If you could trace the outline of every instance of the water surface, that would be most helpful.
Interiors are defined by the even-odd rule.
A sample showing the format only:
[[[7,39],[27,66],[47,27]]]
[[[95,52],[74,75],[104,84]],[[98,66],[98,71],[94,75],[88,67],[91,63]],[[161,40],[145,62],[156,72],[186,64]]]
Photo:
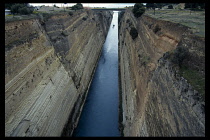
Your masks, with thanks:
[[[118,127],[118,104],[119,100],[118,95],[118,12],[114,12],[112,21],[109,30],[105,43],[103,47],[102,53],[91,84],[84,106],[78,125],[73,134],[74,137],[93,136],[121,136]]]

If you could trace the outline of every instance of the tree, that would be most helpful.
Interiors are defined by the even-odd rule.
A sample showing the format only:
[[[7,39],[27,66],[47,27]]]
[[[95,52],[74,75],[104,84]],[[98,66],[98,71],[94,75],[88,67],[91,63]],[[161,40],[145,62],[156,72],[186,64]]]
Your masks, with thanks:
[[[194,10],[199,9],[199,7],[202,9],[205,8],[205,3],[185,3],[185,9],[189,9],[190,11],[190,15],[191,13],[191,11]],[[201,8],[201,7],[202,7],[203,8]]]
[[[145,12],[145,9],[143,8],[139,8],[134,14],[134,16],[138,18],[139,17]]]
[[[133,12],[134,16],[138,18],[139,17],[145,12],[145,9],[142,3],[137,3],[134,5]]]
[[[191,9],[189,10],[198,9],[200,6],[201,9],[205,9],[205,3],[185,3],[185,9]]]
[[[75,4],[77,5],[72,6],[72,10],[76,10],[83,9],[83,5],[80,3]]]
[[[15,4],[11,6],[11,12],[14,16],[14,14],[18,14],[19,13],[19,9],[25,7],[21,4]]]
[[[83,9],[83,5],[80,3],[75,4],[80,8],[78,9]]]
[[[53,6],[53,10],[54,12],[54,7],[56,7],[55,3]]]
[[[155,3],[146,3],[146,8],[148,9],[153,8],[154,4]]]
[[[155,16],[155,9],[157,6],[157,4],[155,2],[153,7],[154,13]]]
[[[72,5],[72,10],[75,10],[75,12],[78,8],[77,4],[76,6],[75,4],[73,7]]]
[[[201,9],[205,9],[205,3],[199,3],[199,5]]]
[[[13,3],[5,3],[5,9],[10,9],[11,11],[11,6],[15,4]]]
[[[24,6],[29,6],[29,3],[5,3],[5,9],[7,9],[11,10],[11,8],[13,5],[20,4]]]
[[[18,13],[22,14],[23,15],[27,15],[32,13],[34,11],[32,11],[28,8],[24,6],[24,7],[18,9]]]
[[[159,5],[155,3],[147,3],[146,7],[151,8],[154,10],[154,16],[155,14],[155,8],[157,7],[161,7],[161,9],[163,4],[159,4]]]
[[[66,4],[68,3],[64,3],[64,5]],[[65,12],[65,8],[64,6],[64,10]]]
[[[137,3],[134,5],[134,9],[138,9],[143,7],[143,4],[141,3]]]
[[[147,9],[153,8],[152,9],[156,8],[160,8],[160,9],[166,4],[162,3],[147,3],[146,6]]]
[[[168,9],[173,9],[173,7],[174,6],[170,5],[169,4]]]
[[[185,3],[185,8],[184,6],[185,9],[190,8],[191,8],[191,3]]]
[[[156,3],[156,7],[161,9],[163,7],[163,3]]]
[[[22,4],[18,3],[17,4],[13,4],[11,7],[11,12],[13,15],[16,14],[31,14],[33,11],[32,10],[28,8],[28,4],[26,3],[20,3]]]

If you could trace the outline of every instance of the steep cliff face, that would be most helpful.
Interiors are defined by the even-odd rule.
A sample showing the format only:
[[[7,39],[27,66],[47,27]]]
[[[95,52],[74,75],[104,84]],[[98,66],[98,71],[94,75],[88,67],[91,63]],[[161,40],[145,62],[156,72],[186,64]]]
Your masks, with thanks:
[[[52,136],[71,135],[73,130],[76,126],[94,71],[96,65],[112,19],[112,13],[108,12],[95,12],[87,10],[73,12],[72,16],[65,14],[60,14],[49,17],[47,21],[41,23],[39,19],[35,19],[16,21],[5,23],[5,136]]]
[[[205,39],[199,38],[190,33],[187,27],[178,24],[165,21],[157,20],[147,16],[143,16],[139,18],[135,18],[130,10],[126,10],[126,12],[120,16],[119,25],[119,51],[120,69],[119,73],[121,84],[120,90],[121,100],[121,120],[122,125],[121,129],[124,136],[205,136],[205,103],[201,98],[196,90],[182,77],[179,74],[178,68],[171,62],[171,58],[174,51],[178,46],[183,46],[189,50],[189,57],[182,62],[189,66],[190,64],[192,69],[197,69],[198,72],[205,75],[205,68],[203,64],[205,63]],[[132,28],[135,28],[138,33],[137,37],[133,39]],[[197,61],[191,62],[197,59]]]

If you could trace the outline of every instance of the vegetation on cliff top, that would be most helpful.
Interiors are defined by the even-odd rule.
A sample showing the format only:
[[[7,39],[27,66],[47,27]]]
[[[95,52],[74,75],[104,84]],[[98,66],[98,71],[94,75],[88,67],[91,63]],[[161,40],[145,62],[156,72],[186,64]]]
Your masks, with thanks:
[[[178,46],[177,49],[174,50],[174,54],[172,58],[172,62],[175,64],[177,64],[181,67],[182,66],[182,62],[183,62],[185,58],[187,58],[189,53],[187,48]]]
[[[193,70],[188,67],[184,65],[181,67],[180,68],[180,75],[184,77],[194,88],[196,90],[200,93],[202,100],[205,101],[205,78],[200,75],[197,71]]]
[[[77,5],[72,6],[72,10],[76,10],[83,9],[83,5],[80,3],[75,4]]]
[[[166,58],[170,58],[168,59],[174,64],[178,66],[179,66],[179,72],[180,76],[184,77],[188,82],[190,84],[194,87],[194,89],[198,91],[199,92],[201,97],[204,102],[205,100],[205,77],[201,75],[198,71],[191,68],[183,63],[183,62],[185,59],[189,59],[189,53],[188,49],[184,47],[178,46],[175,50],[168,53],[166,53],[171,55],[167,55]]]
[[[154,11],[152,10],[146,10],[144,15],[147,15],[153,18],[163,20],[172,22],[177,23],[178,23],[185,26],[190,27],[193,33],[202,37],[205,37],[205,11],[191,11],[191,15],[189,10],[172,9],[168,10],[170,9],[164,10],[165,9],[161,10],[156,10],[154,16]]]
[[[136,3],[134,6],[133,10],[132,11],[135,17],[137,18],[141,16],[145,11],[145,9],[142,3]]]
[[[75,11],[67,11],[65,12],[61,10],[61,11],[48,12],[38,11],[34,11],[33,14],[25,15],[15,15],[13,16],[9,15],[5,16],[5,22],[17,21],[20,20],[33,19],[37,19],[37,18],[41,20],[42,22],[43,23],[48,20],[51,16],[63,14],[69,14],[71,16],[73,15]]]
[[[12,14],[16,14],[27,15],[32,13],[33,11],[33,7],[31,7],[33,6],[29,7],[28,3],[6,3],[5,6],[6,8],[10,9]]]
[[[80,3],[78,3],[72,7],[68,7],[68,8],[63,10],[63,8],[59,8],[55,7],[55,5],[52,7],[45,6],[41,6],[38,10],[36,9],[34,9],[34,7],[29,5],[28,3],[6,3],[5,6],[5,8],[11,9],[11,14],[7,15],[5,15],[5,22],[16,21],[20,20],[41,18],[43,20],[41,21],[46,21],[49,17],[54,15],[68,13],[71,17],[77,9],[78,10],[84,9],[82,4]]]

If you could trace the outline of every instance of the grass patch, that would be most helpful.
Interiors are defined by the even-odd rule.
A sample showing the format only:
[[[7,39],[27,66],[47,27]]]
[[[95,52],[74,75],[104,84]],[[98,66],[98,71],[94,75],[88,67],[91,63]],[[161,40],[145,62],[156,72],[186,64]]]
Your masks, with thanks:
[[[202,36],[203,37],[205,37],[205,11],[191,11],[191,15],[189,10],[156,10],[154,16],[154,11],[152,10],[146,10],[145,15],[147,15],[154,18],[172,22],[179,23],[188,27],[193,28],[195,27],[196,31],[192,33],[197,34],[198,34]]]
[[[33,11],[33,14],[37,14],[42,12],[37,11]]]
[[[141,65],[145,66],[149,63],[150,63],[151,58],[148,56],[144,54],[145,55],[141,54],[143,55],[138,54],[139,60],[141,63]]]
[[[150,57],[148,56],[143,56],[142,61],[142,63],[145,67],[150,61]]]
[[[187,78],[188,83],[190,83],[194,88],[196,90],[200,93],[203,100],[205,101],[205,77],[202,77],[197,71],[187,68],[189,67],[183,66],[180,69],[180,75],[182,75],[186,80]]]

